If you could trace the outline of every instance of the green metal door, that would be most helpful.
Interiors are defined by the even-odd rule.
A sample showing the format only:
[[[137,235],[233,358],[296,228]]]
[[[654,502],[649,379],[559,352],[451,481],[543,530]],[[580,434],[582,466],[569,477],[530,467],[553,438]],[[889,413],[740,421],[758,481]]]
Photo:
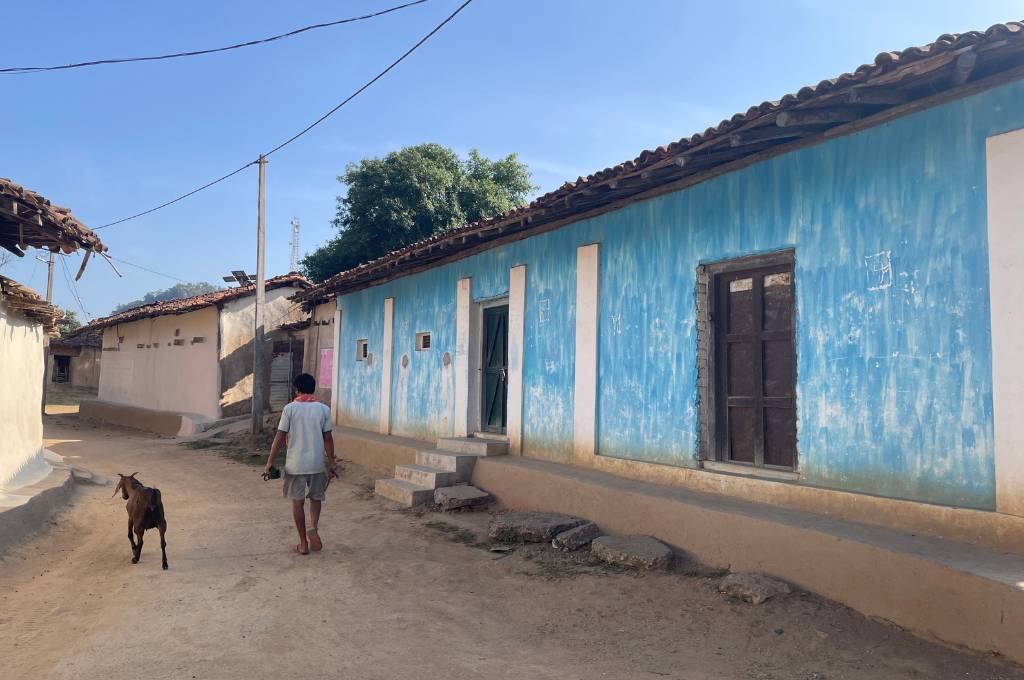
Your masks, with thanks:
[[[483,388],[482,403],[483,407],[481,420],[482,428],[485,432],[505,433],[507,413],[508,337],[508,305],[484,308],[483,313]]]

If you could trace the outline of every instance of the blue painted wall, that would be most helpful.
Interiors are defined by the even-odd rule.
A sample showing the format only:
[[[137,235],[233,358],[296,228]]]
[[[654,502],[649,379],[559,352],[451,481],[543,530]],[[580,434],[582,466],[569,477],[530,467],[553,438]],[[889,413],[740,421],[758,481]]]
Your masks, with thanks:
[[[384,297],[394,296],[393,432],[425,438],[452,434],[454,369],[442,366],[443,353],[454,353],[456,282],[472,276],[475,300],[507,294],[509,267],[527,264],[524,387],[524,452],[554,461],[567,461],[571,455],[576,246],[601,242],[601,306],[599,327],[598,446],[601,455],[682,466],[695,466],[698,427],[694,269],[701,263],[791,247],[796,250],[799,469],[802,483],[981,509],[994,507],[994,479],[984,145],[987,136],[1024,127],[1024,83],[1019,82],[767,161],[695,186],[339,299],[343,311],[339,403],[343,421],[374,424],[379,410],[379,366],[352,368],[355,339],[367,336],[379,358]],[[433,331],[434,351],[414,352],[415,332]]]

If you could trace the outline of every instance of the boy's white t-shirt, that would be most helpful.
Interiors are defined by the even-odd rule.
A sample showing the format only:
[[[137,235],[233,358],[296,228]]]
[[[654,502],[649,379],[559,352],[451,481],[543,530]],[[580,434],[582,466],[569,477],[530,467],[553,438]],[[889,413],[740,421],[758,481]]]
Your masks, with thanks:
[[[291,475],[321,473],[326,471],[325,452],[323,433],[332,431],[330,408],[320,402],[300,402],[292,401],[284,407],[277,430],[288,433],[288,442],[284,472]]]

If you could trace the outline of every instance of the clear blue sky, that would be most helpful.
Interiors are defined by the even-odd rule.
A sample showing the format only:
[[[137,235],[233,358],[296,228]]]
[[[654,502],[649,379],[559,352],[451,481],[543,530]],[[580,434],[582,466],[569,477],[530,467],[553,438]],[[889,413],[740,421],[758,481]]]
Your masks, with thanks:
[[[309,135],[272,158],[268,172],[268,274],[284,273],[288,267],[291,217],[300,217],[304,253],[329,239],[339,185],[335,179],[347,163],[427,140],[464,152],[474,147],[491,157],[517,152],[530,167],[541,192],[706,128],[738,111],[858,67],[880,52],[929,42],[942,33],[972,30],[1024,17],[1023,3],[1010,1],[846,2],[795,0],[720,3],[661,0],[476,0],[452,24],[378,84]],[[0,173],[70,209],[92,227],[153,206],[233,169],[293,134],[341,100],[450,13],[460,0],[433,1],[371,21],[317,31],[284,41],[213,56],[0,78],[6,94],[0,116],[4,137]],[[63,2],[14,3],[5,8],[0,67],[47,64],[213,47],[388,7],[398,0],[275,2],[268,0],[158,3],[118,2]],[[255,264],[256,170],[252,168],[213,189],[157,213],[100,232],[113,255],[186,280],[218,282],[223,273]],[[121,280],[102,261],[94,261],[78,286],[88,313],[106,315],[112,306],[175,281],[125,266]],[[29,256],[4,268],[3,273],[43,292],[46,269]],[[58,269],[54,301],[70,310],[79,308]]]

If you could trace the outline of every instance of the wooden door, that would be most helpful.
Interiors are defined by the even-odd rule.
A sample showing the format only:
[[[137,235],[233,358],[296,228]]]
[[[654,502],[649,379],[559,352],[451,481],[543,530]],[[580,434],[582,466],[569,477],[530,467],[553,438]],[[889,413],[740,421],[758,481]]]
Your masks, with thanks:
[[[728,272],[716,276],[716,312],[714,316],[716,343],[716,403],[718,407],[717,442],[721,460],[770,467],[793,469],[796,465],[796,442],[794,306],[792,263]]]
[[[487,308],[483,310],[482,384],[483,388],[482,402],[481,427],[485,432],[505,433],[507,419],[508,335],[508,305]]]

